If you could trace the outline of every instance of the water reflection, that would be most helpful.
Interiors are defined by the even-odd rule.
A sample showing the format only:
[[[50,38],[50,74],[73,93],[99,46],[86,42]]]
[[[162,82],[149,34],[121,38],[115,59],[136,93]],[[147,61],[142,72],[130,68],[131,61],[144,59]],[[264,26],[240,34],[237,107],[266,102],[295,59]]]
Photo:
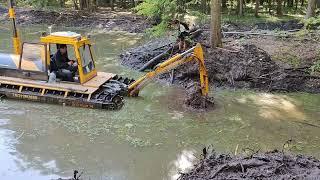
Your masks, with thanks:
[[[4,130],[0,129],[0,163],[1,161],[0,170],[0,174],[1,180],[24,179],[32,179],[36,180],[45,178],[47,179],[58,178],[58,176],[52,174],[55,174],[51,172],[49,173],[43,173],[37,168],[34,169],[33,165],[32,167],[28,166],[28,162],[23,160],[18,154],[19,154],[15,147],[19,142],[14,139],[15,135],[14,131],[8,130]],[[51,168],[55,168],[55,164],[51,164],[50,166]],[[45,168],[47,167],[42,167]]]
[[[259,109],[258,112],[261,117],[272,120],[276,120],[288,118],[299,120],[303,120],[306,119],[306,116],[295,100],[285,95],[278,95],[263,93],[259,93],[261,94],[255,94],[247,96],[244,96],[238,99],[238,102],[245,104],[249,102],[249,103],[253,103],[258,106]]]
[[[171,162],[169,166],[171,166],[171,168],[169,174],[169,179],[171,180],[175,180],[179,178],[180,176],[179,172],[184,173],[188,172],[193,166],[196,162],[197,160],[196,155],[195,157],[196,151],[194,150],[183,150],[182,152],[177,155],[177,159]]]

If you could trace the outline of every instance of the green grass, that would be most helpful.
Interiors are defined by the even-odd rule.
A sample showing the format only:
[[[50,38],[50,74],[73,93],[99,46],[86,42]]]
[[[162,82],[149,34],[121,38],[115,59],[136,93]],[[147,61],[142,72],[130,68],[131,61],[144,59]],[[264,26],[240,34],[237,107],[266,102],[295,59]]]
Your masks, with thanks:
[[[310,67],[311,74],[316,75],[320,75],[320,50],[318,50],[317,54],[317,58],[313,65]]]
[[[259,23],[274,23],[292,20],[297,20],[303,22],[303,19],[304,15],[300,14],[293,14],[289,12],[285,15],[281,16],[270,15],[269,13],[261,12],[259,13],[259,17],[255,17],[253,8],[248,7],[245,11],[243,16],[236,15],[236,14],[235,10],[231,10],[223,12],[222,15],[222,23],[233,23],[243,25],[249,25],[247,26],[253,25]],[[197,17],[200,24],[210,23],[210,15],[208,15],[201,13],[197,11],[188,11],[188,15],[191,16]]]

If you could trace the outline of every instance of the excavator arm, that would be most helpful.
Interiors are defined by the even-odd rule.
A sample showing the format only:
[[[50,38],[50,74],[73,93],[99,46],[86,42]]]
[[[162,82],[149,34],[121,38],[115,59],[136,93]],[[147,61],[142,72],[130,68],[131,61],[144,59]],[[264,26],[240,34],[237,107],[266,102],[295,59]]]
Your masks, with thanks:
[[[157,65],[155,69],[152,71],[144,75],[144,76],[137,80],[128,87],[129,92],[130,96],[136,96],[142,88],[143,88],[152,80],[156,77],[171,70],[175,68],[191,61],[195,61],[198,63],[199,67],[200,80],[201,88],[201,92],[203,96],[207,96],[209,91],[208,78],[207,72],[204,61],[204,57],[203,50],[199,42],[196,46],[188,50],[181,54],[178,54],[162,63]]]

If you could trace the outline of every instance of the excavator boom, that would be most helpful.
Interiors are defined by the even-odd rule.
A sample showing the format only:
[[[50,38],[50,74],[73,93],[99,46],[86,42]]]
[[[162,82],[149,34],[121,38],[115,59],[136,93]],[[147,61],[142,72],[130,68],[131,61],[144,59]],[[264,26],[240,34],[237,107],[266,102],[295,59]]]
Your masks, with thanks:
[[[128,87],[129,92],[130,96],[136,96],[143,87],[144,87],[152,80],[156,77],[173,69],[184,64],[194,60],[198,63],[199,67],[200,80],[201,88],[201,92],[203,96],[207,96],[209,91],[208,78],[207,72],[204,61],[204,57],[203,50],[200,44],[197,44],[196,46],[192,48],[181,54],[178,54],[162,63],[157,65],[155,69],[155,70],[152,71],[144,75],[144,76],[137,80]]]

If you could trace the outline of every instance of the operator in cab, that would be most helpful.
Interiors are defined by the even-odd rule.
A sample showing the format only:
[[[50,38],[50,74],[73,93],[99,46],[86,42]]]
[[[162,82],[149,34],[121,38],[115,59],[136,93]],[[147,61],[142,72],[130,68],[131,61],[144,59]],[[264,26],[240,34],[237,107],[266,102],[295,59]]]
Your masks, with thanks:
[[[67,49],[67,45],[63,44],[57,44],[57,51],[55,55],[54,56],[56,68],[57,72],[56,73],[57,78],[61,79],[64,81],[68,81],[73,82],[74,80],[75,73],[78,71],[78,64],[74,60],[70,60],[68,57]]]

